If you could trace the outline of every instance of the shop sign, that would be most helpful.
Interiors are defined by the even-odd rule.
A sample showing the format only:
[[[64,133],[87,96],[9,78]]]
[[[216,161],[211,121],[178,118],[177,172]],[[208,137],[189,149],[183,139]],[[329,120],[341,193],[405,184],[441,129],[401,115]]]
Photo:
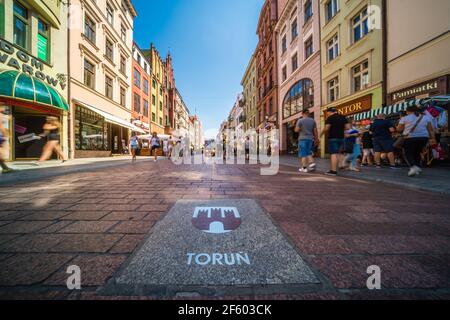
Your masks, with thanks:
[[[66,87],[66,83],[60,81],[44,73],[44,64],[38,59],[20,50],[18,50],[10,43],[0,38],[0,63],[17,70],[35,77],[55,87],[60,86],[63,91]]]
[[[393,103],[399,101],[399,100],[403,100],[428,93],[439,89],[439,81],[440,80],[436,79],[429,82],[421,84],[417,86],[406,89],[402,91],[396,92],[392,94],[392,101]]]
[[[336,107],[338,113],[344,116],[347,116],[371,110],[372,106],[372,95],[368,95],[358,99],[354,100],[340,106]]]

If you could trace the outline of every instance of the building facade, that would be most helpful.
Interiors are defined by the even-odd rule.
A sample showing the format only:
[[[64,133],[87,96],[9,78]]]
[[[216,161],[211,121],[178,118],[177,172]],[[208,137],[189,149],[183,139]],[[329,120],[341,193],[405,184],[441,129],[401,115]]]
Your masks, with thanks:
[[[151,123],[151,131],[161,135],[165,133],[165,126],[164,121],[165,109],[164,105],[165,103],[164,99],[165,95],[164,80],[165,73],[164,68],[164,63],[158,51],[152,42],[150,49],[144,51],[147,58],[151,64],[152,75],[151,86],[151,113],[150,117]]]
[[[48,116],[57,117],[61,123],[60,142],[64,153],[68,156],[69,112],[69,107],[67,103],[68,87],[67,82],[67,69],[68,65],[67,56],[68,45],[67,32],[67,6],[61,1],[40,0],[32,1],[0,0],[0,110],[5,116],[2,123],[9,132],[9,137],[5,144],[5,151],[4,158],[8,160],[35,159],[39,158],[46,140],[39,137]]]
[[[276,127],[278,123],[278,98],[277,55],[277,44],[276,35],[274,31],[278,17],[277,0],[266,0],[261,11],[258,24],[257,31],[259,39],[255,54],[256,58],[258,102],[257,101],[258,124],[258,129]]]
[[[446,0],[423,1],[417,0],[407,1],[387,1],[387,64],[388,68],[387,79],[387,104],[391,105],[413,99],[420,99],[432,96],[449,94],[450,55],[450,2]],[[432,23],[415,23],[419,21],[432,21]],[[406,34],[415,36],[404,36]]]
[[[166,130],[166,134],[171,134],[174,128],[174,119],[175,111],[174,113],[175,103],[175,97],[176,99],[175,90],[176,86],[172,58],[169,52],[165,60],[165,68],[164,66],[165,74],[164,84],[165,88],[165,97],[166,105],[165,103],[164,122]]]
[[[248,65],[240,85],[243,87],[244,113],[244,130],[247,131],[250,129],[256,129],[257,123],[257,97],[256,74],[256,64],[255,55],[252,56]]]
[[[281,153],[297,154],[298,148],[297,135],[294,130],[297,121],[301,116],[302,111],[308,109],[318,125],[320,124],[321,88],[320,36],[319,1],[305,0],[290,0],[279,3],[279,9],[282,9],[275,31],[278,35],[278,62],[279,106],[278,110],[280,121],[280,131]]]
[[[189,110],[183,99],[181,95],[177,89],[175,89],[175,113],[174,118],[175,124],[175,128],[173,131],[173,135],[176,137],[189,137]]]
[[[342,115],[351,116],[383,106],[383,50],[384,46],[382,22],[383,0],[346,1],[342,0],[327,0],[320,2],[321,40],[322,101],[321,124],[325,122],[325,111],[331,107],[335,107]],[[327,152],[324,141],[322,140],[321,153],[323,157]]]
[[[128,144],[130,130],[145,132],[131,124],[132,88],[133,71],[132,73],[133,21],[136,16],[136,12],[130,0],[100,0],[96,1],[72,0],[72,9],[70,17],[69,41],[72,45],[69,54],[69,69],[70,81],[69,94],[71,113],[70,119],[71,125],[70,143],[72,156],[77,158],[105,156],[124,153]]]
[[[149,101],[151,101],[150,88],[150,80],[152,75],[149,63],[136,43],[134,43],[132,52],[133,60],[132,68],[133,72],[132,99],[132,106],[131,115],[133,124],[147,132],[150,133]]]

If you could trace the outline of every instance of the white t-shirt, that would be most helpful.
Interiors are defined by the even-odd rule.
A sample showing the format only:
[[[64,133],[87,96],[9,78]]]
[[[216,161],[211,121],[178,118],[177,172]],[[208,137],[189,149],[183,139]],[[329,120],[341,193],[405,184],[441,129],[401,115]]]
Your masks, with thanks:
[[[419,116],[419,117],[414,114],[411,114],[404,117],[400,120],[399,124],[404,125],[405,125],[405,129],[404,130],[403,135],[410,137],[410,138],[429,137],[429,133],[427,127],[427,125],[431,122],[429,117],[425,116],[424,116],[418,124],[413,133],[411,133],[411,131],[414,127],[419,119],[420,115]]]
[[[151,140],[151,145],[154,146],[160,146],[160,141],[158,137],[153,137]]]

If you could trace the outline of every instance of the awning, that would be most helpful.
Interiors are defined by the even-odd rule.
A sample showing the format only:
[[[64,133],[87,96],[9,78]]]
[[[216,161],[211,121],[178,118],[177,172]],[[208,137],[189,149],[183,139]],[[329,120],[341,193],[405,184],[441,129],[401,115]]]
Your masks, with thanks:
[[[52,87],[41,80],[28,74],[13,70],[0,70],[0,96],[3,97],[22,100],[23,101],[35,103],[41,105],[48,106],[60,109],[64,111],[68,111],[69,107],[64,97],[60,95],[60,93]]]
[[[398,113],[402,111],[406,110],[407,107],[412,106],[418,105],[423,101],[420,99],[416,99],[418,100],[413,100],[405,102],[399,103],[382,108],[377,109],[357,114],[354,117],[355,120],[358,121],[369,119],[371,119],[377,116],[377,115],[382,114],[388,115]]]
[[[95,112],[104,117],[106,122],[112,123],[123,127],[128,128],[133,131],[141,133],[147,133],[142,129],[136,126],[124,119],[120,118],[116,116],[99,109],[88,104],[78,100],[74,100],[75,103],[87,108]]]

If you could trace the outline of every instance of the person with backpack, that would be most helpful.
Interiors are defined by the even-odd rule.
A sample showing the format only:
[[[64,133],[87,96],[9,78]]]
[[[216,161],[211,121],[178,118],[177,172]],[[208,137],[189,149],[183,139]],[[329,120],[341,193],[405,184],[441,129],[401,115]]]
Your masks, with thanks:
[[[156,132],[153,132],[152,137],[150,141],[151,149],[151,155],[152,155],[154,151],[154,162],[157,162],[158,152],[161,146],[161,140],[158,136]]]
[[[435,133],[430,119],[423,114],[419,112],[419,108],[416,106],[411,106],[406,109],[407,115],[401,119],[396,130],[402,133],[402,143],[406,159],[410,168],[408,175],[410,177],[418,176],[422,171],[421,166],[421,153],[429,141],[432,144],[436,143]]]

